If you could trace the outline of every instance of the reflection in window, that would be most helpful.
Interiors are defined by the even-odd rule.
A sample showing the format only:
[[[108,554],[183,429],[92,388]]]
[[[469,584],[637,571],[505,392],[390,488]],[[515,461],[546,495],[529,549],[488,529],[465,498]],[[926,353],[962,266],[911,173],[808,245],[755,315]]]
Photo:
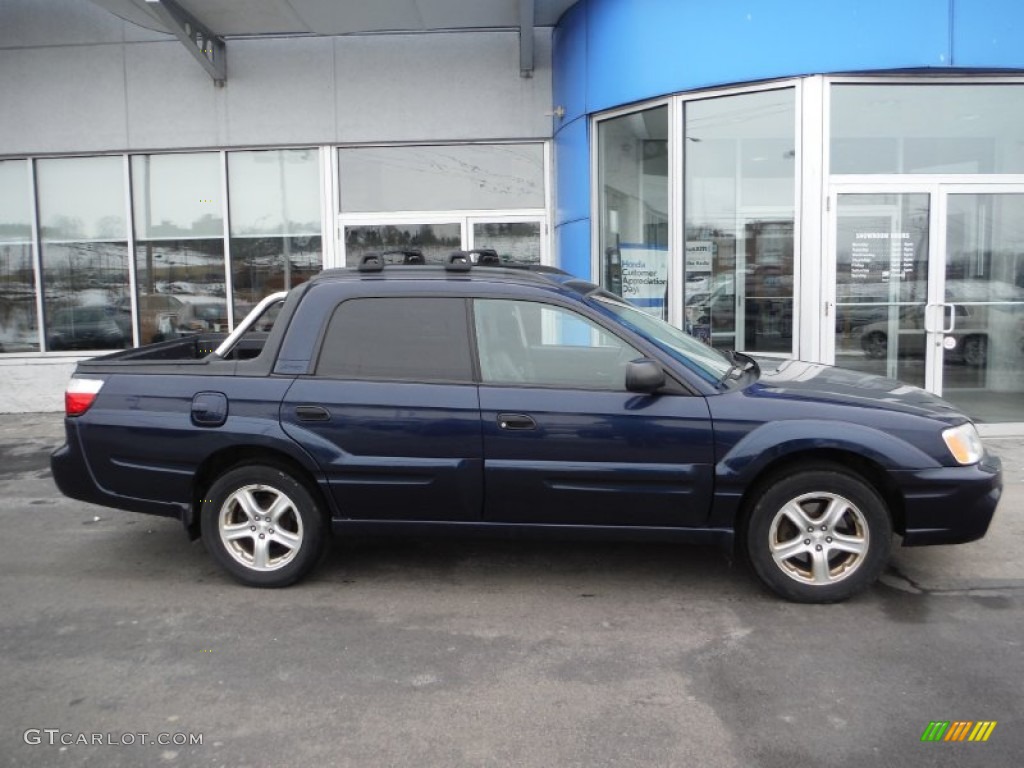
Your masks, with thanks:
[[[1020,142],[1021,126],[1024,122],[1024,85],[1002,84],[936,84],[914,85],[837,84],[831,90],[831,173],[836,174],[926,173],[1024,173],[1024,144]]]
[[[598,153],[601,283],[604,287],[663,319],[667,317],[668,224],[668,108],[662,106],[600,122],[598,129]]]
[[[544,208],[543,144],[522,144],[343,148],[339,150],[341,209],[343,213],[400,211]]]
[[[29,166],[26,160],[0,161],[0,352],[39,352],[31,228],[31,212],[29,194]]]
[[[795,180],[795,97],[792,88],[687,102],[684,116],[685,238],[684,296],[686,329],[695,336],[718,347],[757,352],[792,353]]]
[[[395,252],[385,259],[401,263],[404,257],[400,251],[418,251],[423,255],[425,263],[442,264],[451,252],[461,248],[461,225],[454,223],[441,224],[381,225],[357,225],[345,227],[345,242],[346,266],[352,267],[357,266],[361,257],[367,253]]]
[[[135,252],[140,344],[146,344],[204,331],[227,331],[229,326],[225,285],[220,165],[218,153],[205,152],[190,154],[144,155],[132,157],[133,210],[137,236]],[[126,303],[123,312],[131,311]]]
[[[473,223],[474,249],[492,249],[496,251],[501,262],[528,264],[539,264],[541,260],[541,222],[515,222],[493,223]]]
[[[307,280],[322,269],[322,251],[318,151],[313,149],[242,151],[228,153],[229,196],[231,229],[231,270],[236,324],[262,298],[274,292],[286,290]]]
[[[41,226],[44,309],[46,349],[53,350],[112,349],[130,346],[132,337],[129,317],[127,323],[119,308],[129,301],[127,238],[124,205],[123,160],[120,156],[83,158],[42,159],[36,163],[39,213]]]

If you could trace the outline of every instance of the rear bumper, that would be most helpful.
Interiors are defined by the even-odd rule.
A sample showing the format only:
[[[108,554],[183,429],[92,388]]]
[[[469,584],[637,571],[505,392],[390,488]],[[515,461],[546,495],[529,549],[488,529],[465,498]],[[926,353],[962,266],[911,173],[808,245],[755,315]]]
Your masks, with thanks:
[[[914,471],[892,472],[904,495],[905,530],[903,534],[903,546],[914,546],[965,543],[982,538],[989,527],[1002,492],[1002,464],[997,457],[987,455],[979,464],[962,467],[947,467]]]
[[[99,505],[178,519],[188,524],[190,516],[188,506],[184,504],[159,502],[116,494],[106,489],[98,483],[87,462],[75,422],[71,418],[65,419],[66,443],[51,454],[50,463],[54,480],[58,488],[64,495],[77,500]]]

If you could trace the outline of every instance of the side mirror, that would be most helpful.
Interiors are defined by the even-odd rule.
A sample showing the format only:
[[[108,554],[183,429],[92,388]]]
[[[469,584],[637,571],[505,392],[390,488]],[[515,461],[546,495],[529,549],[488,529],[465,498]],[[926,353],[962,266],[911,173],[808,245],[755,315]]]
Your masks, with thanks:
[[[666,376],[661,366],[653,360],[641,358],[627,363],[625,381],[626,389],[631,392],[650,394],[662,388],[666,382]]]

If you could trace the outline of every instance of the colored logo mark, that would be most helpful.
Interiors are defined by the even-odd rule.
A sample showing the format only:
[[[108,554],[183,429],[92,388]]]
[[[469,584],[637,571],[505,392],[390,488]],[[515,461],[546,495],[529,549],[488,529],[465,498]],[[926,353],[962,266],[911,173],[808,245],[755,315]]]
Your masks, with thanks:
[[[998,721],[931,721],[926,728],[921,737],[922,742],[952,741],[959,742],[965,741],[978,742],[988,741]]]

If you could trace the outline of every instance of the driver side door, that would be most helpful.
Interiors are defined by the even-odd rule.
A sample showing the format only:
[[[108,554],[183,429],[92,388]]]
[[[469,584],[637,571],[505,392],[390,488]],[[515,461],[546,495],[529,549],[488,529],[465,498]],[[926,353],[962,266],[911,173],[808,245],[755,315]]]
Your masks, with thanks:
[[[703,396],[676,394],[643,395],[625,390],[626,363],[646,356],[634,346],[581,313],[555,304],[509,299],[477,299],[473,301],[474,328],[481,374],[480,401],[482,418],[485,486],[484,519],[489,522],[571,525],[686,527],[706,524],[710,508],[713,470],[713,443],[709,411]]]

